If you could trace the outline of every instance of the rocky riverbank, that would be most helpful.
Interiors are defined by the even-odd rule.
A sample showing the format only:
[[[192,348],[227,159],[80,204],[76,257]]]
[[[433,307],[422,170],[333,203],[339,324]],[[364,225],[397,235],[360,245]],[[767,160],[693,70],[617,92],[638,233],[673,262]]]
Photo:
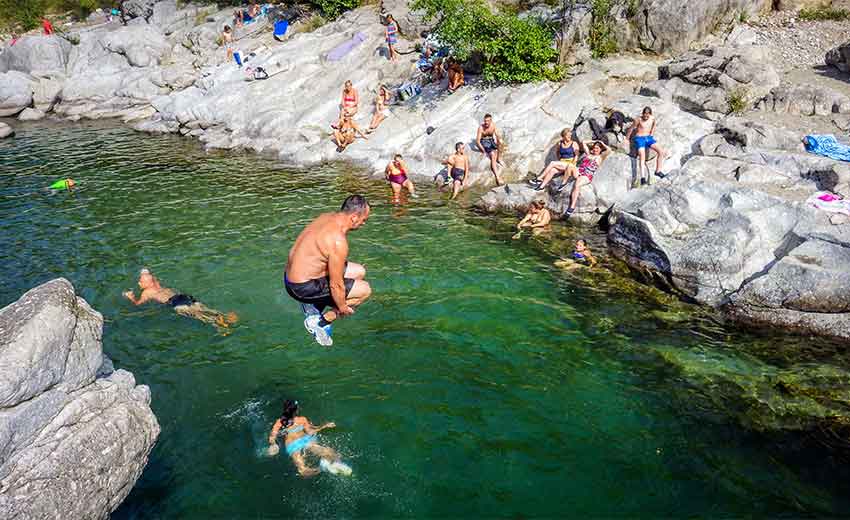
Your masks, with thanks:
[[[57,279],[30,290],[17,301],[0,310],[0,435],[0,517],[7,519],[42,518],[107,518],[125,498],[141,474],[161,429],[150,408],[150,392],[147,386],[137,385],[131,372],[114,369],[111,361],[103,354],[101,342],[103,317],[76,295],[72,286],[66,279]]]
[[[639,277],[692,301],[716,307],[737,320],[844,338],[850,337],[850,292],[845,273],[850,265],[850,219],[810,208],[805,199],[818,190],[850,196],[850,170],[845,163],[805,154],[799,140],[805,133],[824,133],[850,127],[850,95],[844,46],[830,52],[827,63],[789,65],[778,62],[777,45],[790,45],[800,31],[814,33],[817,21],[800,24],[786,14],[756,18],[772,1],[708,2],[699,10],[680,0],[640,2],[638,12],[614,11],[612,20],[623,46],[679,54],[670,60],[636,55],[591,61],[578,45],[573,77],[561,83],[486,87],[470,76],[469,85],[449,95],[443,85],[425,84],[420,95],[391,105],[391,116],[366,140],[358,140],[340,155],[331,139],[330,123],[337,117],[341,85],[350,78],[362,97],[356,121],[365,128],[372,116],[371,99],[381,83],[395,88],[417,76],[414,53],[393,64],[384,58],[383,29],[375,8],[363,6],[311,32],[296,23],[282,43],[274,40],[265,20],[236,31],[236,49],[249,59],[246,66],[265,68],[270,79],[257,80],[228,60],[216,39],[232,13],[165,1],[151,4],[152,17],[82,29],[69,38],[29,36],[0,53],[0,114],[35,120],[49,114],[69,119],[120,118],[142,131],[177,133],[197,138],[210,148],[254,150],[273,154],[287,164],[309,165],[340,158],[358,163],[379,174],[393,153],[403,154],[415,179],[431,181],[457,140],[471,145],[482,115],[492,113],[506,143],[503,177],[514,182],[539,171],[552,157],[552,148],[562,128],[573,128],[580,139],[602,138],[615,150],[592,184],[584,189],[573,221],[606,224],[611,251],[628,263]],[[634,117],[645,104],[653,107],[658,118],[657,136],[670,152],[664,168],[670,175],[649,188],[632,189],[637,167],[623,134],[609,129],[608,116],[615,112]],[[479,205],[490,211],[517,210],[541,194],[556,211],[565,209],[565,193],[556,182],[545,195],[517,183],[486,193]],[[840,43],[842,22],[829,22],[829,30],[786,49],[798,58]],[[412,49],[422,22],[402,2],[386,3],[411,38],[402,42],[402,50]],[[470,184],[485,186],[493,184],[486,157],[472,151]],[[572,15],[578,43],[586,39],[590,3],[578,2]],[[328,60],[328,52],[356,37],[357,42],[340,61]],[[558,14],[539,6],[530,13],[549,20]],[[782,7],[796,7],[801,2],[783,2]]]

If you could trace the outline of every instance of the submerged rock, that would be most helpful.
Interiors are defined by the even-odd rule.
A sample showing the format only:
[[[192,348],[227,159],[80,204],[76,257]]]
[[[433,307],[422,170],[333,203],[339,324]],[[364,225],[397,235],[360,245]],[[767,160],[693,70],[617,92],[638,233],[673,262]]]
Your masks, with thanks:
[[[103,317],[77,296],[68,280],[56,279],[26,293],[16,302],[0,310],[0,425],[0,518],[105,518],[118,507],[139,477],[160,431],[159,425],[150,408],[150,390],[144,385],[137,386],[131,372],[112,369],[111,361],[103,355],[101,344]]]
[[[5,123],[0,122],[0,139],[12,136],[14,135],[14,129],[9,125]]]

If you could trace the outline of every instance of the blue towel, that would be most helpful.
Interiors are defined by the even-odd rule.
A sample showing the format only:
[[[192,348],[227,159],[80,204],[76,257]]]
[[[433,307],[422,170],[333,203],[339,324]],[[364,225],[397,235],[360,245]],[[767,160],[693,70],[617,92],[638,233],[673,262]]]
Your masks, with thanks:
[[[807,151],[814,154],[820,155],[837,160],[850,162],[850,146],[839,143],[833,135],[807,135],[805,138],[805,146]]]
[[[284,36],[288,29],[289,24],[288,20],[281,20],[276,22],[275,21],[273,35],[276,37],[280,37]]]

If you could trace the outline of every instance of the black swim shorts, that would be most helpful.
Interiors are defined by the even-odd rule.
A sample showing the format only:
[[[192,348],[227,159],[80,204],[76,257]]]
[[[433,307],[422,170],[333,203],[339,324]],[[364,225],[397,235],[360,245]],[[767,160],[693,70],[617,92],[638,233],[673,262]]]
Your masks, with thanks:
[[[293,299],[300,302],[314,305],[320,312],[326,307],[336,307],[331,294],[329,277],[314,279],[301,283],[294,283],[289,281],[284,274],[284,285],[287,292]],[[344,278],[345,292],[346,297],[349,295],[356,280],[351,278]]]
[[[456,168],[452,168],[450,174],[453,180],[458,181],[463,181],[465,176],[465,171],[464,169]]]
[[[173,307],[184,306],[190,306],[197,302],[193,297],[188,295],[182,294],[176,294],[167,301],[167,304]]]

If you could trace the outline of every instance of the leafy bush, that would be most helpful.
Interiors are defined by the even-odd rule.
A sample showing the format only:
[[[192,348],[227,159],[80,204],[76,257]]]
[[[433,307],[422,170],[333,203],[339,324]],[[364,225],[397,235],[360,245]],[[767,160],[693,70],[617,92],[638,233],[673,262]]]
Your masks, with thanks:
[[[850,13],[847,9],[833,8],[825,6],[818,7],[806,8],[800,10],[799,15],[800,19],[808,21],[829,21],[827,20],[840,21],[850,19]]]
[[[588,43],[594,58],[603,58],[618,51],[618,47],[613,28],[613,21],[611,13],[613,6],[613,0],[593,0],[591,8],[591,25],[588,37]]]
[[[344,12],[355,8],[359,6],[359,0],[312,0],[311,2],[315,7],[319,9],[324,17],[332,21]]]
[[[563,75],[561,69],[554,64],[559,52],[554,48],[554,29],[532,19],[522,19],[511,13],[494,12],[481,0],[414,0],[411,8],[423,10],[428,21],[437,19],[435,32],[441,41],[452,48],[453,56],[460,61],[468,60],[474,53],[482,56],[482,70],[485,80],[504,82],[528,82],[544,80],[559,80]]]
[[[0,26],[7,29],[28,31],[39,26],[43,17],[51,14],[71,12],[79,19],[83,20],[90,14],[99,7],[108,7],[112,4],[111,0],[0,0]]]

